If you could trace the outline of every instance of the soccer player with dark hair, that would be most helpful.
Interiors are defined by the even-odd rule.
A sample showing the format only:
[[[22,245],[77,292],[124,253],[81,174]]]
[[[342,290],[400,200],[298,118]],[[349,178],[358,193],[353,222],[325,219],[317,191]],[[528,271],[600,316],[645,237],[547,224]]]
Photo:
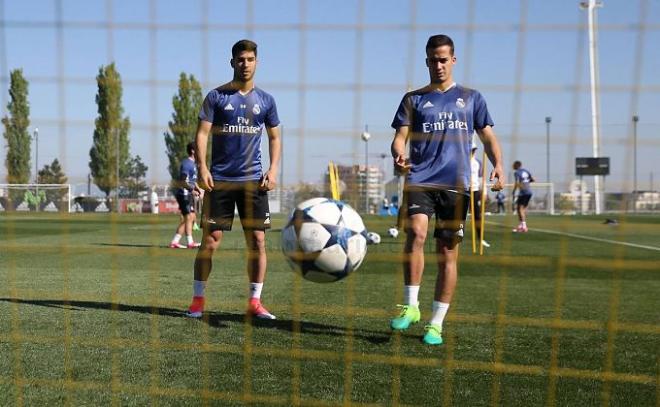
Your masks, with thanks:
[[[177,228],[174,236],[170,244],[169,248],[196,248],[200,247],[200,243],[194,241],[192,233],[194,223],[196,218],[194,200],[195,196],[199,196],[202,190],[196,185],[197,177],[197,168],[195,162],[195,143],[192,142],[187,145],[186,149],[188,156],[181,162],[179,178],[176,181],[176,190],[175,195],[181,214],[181,220]],[[187,237],[187,245],[180,244],[180,240],[184,232]]]
[[[404,95],[392,123],[395,133],[391,148],[395,167],[408,172],[404,197],[407,213],[406,231],[407,235],[404,250],[404,303],[398,316],[390,321],[392,330],[404,330],[420,320],[418,294],[424,269],[424,246],[431,216],[435,215],[435,232],[438,271],[430,322],[425,327],[424,342],[431,345],[442,344],[442,325],[454,293],[457,279],[458,245],[461,241],[469,202],[470,152],[473,133],[477,133],[494,168],[490,175],[494,190],[502,189],[504,174],[499,143],[492,128],[493,124],[484,98],[478,91],[455,84],[452,71],[456,61],[453,40],[444,34],[429,37],[426,47],[426,62],[430,78],[430,84]],[[410,143],[410,157],[406,157],[406,142]]]
[[[267,193],[275,188],[281,153],[280,124],[274,97],[254,85],[254,77],[257,65],[257,44],[249,40],[241,40],[233,45],[230,64],[233,69],[233,79],[209,92],[206,96],[199,115],[199,123],[196,138],[200,185],[206,190],[203,207],[203,238],[194,265],[193,299],[188,311],[188,316],[200,318],[204,310],[204,292],[212,267],[213,255],[220,245],[224,233],[231,230],[236,206],[241,221],[247,249],[247,271],[250,289],[248,313],[258,318],[276,319],[261,303],[261,294],[267,267],[265,232],[271,224]],[[268,135],[270,162],[270,167],[264,172],[262,167],[260,143],[264,126]],[[207,167],[205,157],[209,134],[213,137],[211,167]]]
[[[512,194],[515,194],[516,190],[519,190],[518,195],[516,201],[515,199],[516,210],[519,220],[519,225],[512,231],[515,233],[524,233],[528,231],[526,220],[526,213],[527,207],[532,196],[532,192],[530,183],[535,181],[531,173],[522,167],[522,163],[519,161],[515,161],[513,165],[515,182]]]

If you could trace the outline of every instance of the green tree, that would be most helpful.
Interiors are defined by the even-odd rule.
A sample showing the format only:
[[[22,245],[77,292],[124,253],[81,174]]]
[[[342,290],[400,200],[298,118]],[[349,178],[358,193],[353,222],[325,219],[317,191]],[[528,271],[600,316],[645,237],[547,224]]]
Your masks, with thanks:
[[[140,192],[148,190],[148,187],[145,181],[145,179],[148,168],[142,161],[141,157],[138,155],[129,160],[129,168],[127,177],[122,180],[122,186],[120,196],[127,198],[137,198]]]
[[[303,183],[299,183],[295,188],[294,197],[294,202],[299,203],[312,198],[315,198],[324,196],[323,191],[316,186],[312,184]]]
[[[119,187],[120,181],[128,176],[130,165],[129,144],[128,133],[130,129],[130,121],[128,117],[123,117],[122,96],[122,85],[120,76],[115,67],[114,63],[107,66],[99,68],[97,79],[98,92],[96,96],[98,115],[95,121],[95,128],[93,138],[93,145],[90,151],[90,160],[89,165],[94,182],[108,197],[111,191]]]
[[[38,175],[37,182],[40,184],[68,184],[68,179],[64,173],[58,159],[54,159],[52,163],[45,165],[42,169],[38,171]],[[63,199],[67,194],[67,189],[53,189],[55,190],[48,189],[45,193],[45,203],[53,202],[60,211],[63,207]]]
[[[174,111],[172,114],[172,120],[168,122],[169,130],[164,133],[166,147],[166,151],[169,161],[168,170],[173,180],[179,178],[180,162],[188,156],[186,149],[188,143],[195,140],[199,112],[203,101],[201,87],[199,83],[193,75],[187,76],[182,72],[179,79],[179,87],[178,92],[172,99],[172,103]],[[207,156],[211,150],[207,149]]]
[[[20,184],[28,183],[31,175],[30,171],[31,139],[28,129],[30,123],[29,116],[30,112],[29,103],[27,98],[28,92],[28,83],[24,78],[21,68],[11,71],[10,78],[10,89],[9,87],[10,100],[7,106],[10,117],[3,117],[2,122],[5,128],[4,134],[7,144],[7,153],[5,163],[7,170],[7,183]]]

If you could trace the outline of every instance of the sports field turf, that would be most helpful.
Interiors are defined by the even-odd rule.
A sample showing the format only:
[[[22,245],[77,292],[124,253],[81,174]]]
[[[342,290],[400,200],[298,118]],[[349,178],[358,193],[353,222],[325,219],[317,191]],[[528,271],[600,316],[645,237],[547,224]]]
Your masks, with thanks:
[[[491,216],[485,232],[492,246],[483,257],[471,254],[470,233],[461,249],[458,291],[445,325],[445,345],[432,348],[421,343],[422,323],[402,334],[391,334],[387,324],[402,296],[400,257],[403,235],[391,240],[385,233],[393,219],[366,217],[368,228],[382,234],[383,244],[370,247],[366,261],[358,271],[342,282],[323,285],[300,280],[289,268],[278,248],[283,218],[274,219],[275,232],[268,234],[269,270],[262,299],[278,320],[252,323],[244,316],[247,294],[241,227],[225,236],[207,291],[208,315],[201,322],[183,316],[191,296],[191,270],[195,251],[166,248],[177,221],[173,215],[94,215],[0,214],[0,405],[260,405],[350,405],[469,406],[597,405],[660,406],[660,216],[626,216],[615,226],[603,225],[604,217],[530,217],[528,234],[512,234],[513,216]],[[435,272],[432,256],[427,256],[428,266],[420,296],[423,321],[428,318]]]

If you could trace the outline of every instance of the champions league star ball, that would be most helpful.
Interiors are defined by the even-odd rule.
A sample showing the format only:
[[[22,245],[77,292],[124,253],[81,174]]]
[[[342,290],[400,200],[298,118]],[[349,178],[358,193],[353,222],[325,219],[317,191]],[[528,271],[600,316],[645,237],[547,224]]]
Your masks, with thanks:
[[[351,207],[343,202],[324,198],[313,198],[299,204],[293,212],[287,224],[282,231],[282,249],[293,269],[301,273],[304,278],[311,281],[322,283],[338,281],[344,278],[359,267],[367,253],[367,231],[359,214]]]

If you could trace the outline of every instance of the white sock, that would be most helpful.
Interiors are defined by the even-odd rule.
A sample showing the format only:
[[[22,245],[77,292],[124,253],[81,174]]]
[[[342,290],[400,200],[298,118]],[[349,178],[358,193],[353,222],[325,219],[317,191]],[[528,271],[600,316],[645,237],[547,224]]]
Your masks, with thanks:
[[[187,240],[189,245],[190,244],[194,243],[193,236],[191,235],[187,235]]]
[[[178,234],[175,234],[172,240],[172,243],[179,243],[180,239],[181,239],[182,235],[181,235],[177,233]]]
[[[522,222],[521,223],[522,227],[525,228],[527,227],[526,222],[524,221]]]
[[[197,297],[204,297],[204,294],[207,282],[206,281],[202,281],[194,280],[193,283],[193,295]]]
[[[263,283],[250,283],[250,298],[253,298],[260,299],[261,294],[263,286]]]
[[[404,301],[405,305],[410,305],[417,306],[418,304],[418,295],[420,287],[419,285],[413,286],[415,285],[405,285],[404,288]]]
[[[433,301],[432,311],[433,309],[432,317],[430,323],[442,327],[443,322],[448,310],[450,304],[437,301]]]

